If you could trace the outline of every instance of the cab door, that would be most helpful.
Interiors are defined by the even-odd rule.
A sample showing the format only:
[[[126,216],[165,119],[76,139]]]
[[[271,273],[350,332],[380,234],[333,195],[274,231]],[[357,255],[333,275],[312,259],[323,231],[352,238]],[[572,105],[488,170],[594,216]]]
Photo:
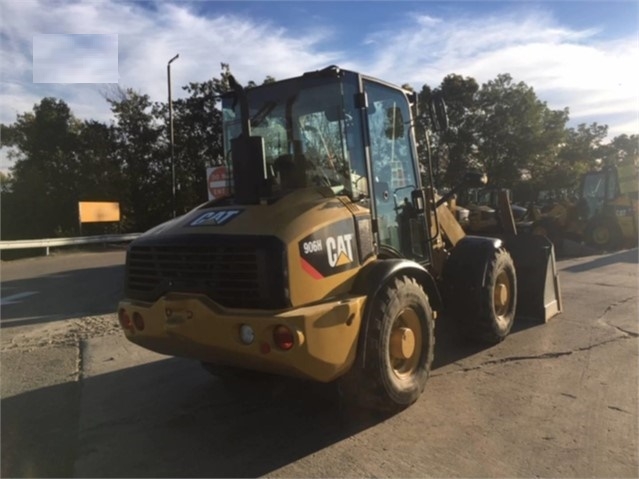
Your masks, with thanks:
[[[402,91],[377,83],[364,80],[364,88],[367,99],[367,123],[371,163],[372,190],[378,222],[378,238],[380,249],[397,255],[418,260],[424,257],[425,246],[422,220],[413,206],[412,195],[418,188],[415,154],[411,141],[410,110],[407,98]]]

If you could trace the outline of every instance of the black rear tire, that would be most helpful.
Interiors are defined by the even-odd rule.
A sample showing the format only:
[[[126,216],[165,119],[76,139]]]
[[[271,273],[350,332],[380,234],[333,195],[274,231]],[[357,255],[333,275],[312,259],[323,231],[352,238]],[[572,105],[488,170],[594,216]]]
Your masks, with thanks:
[[[355,405],[373,409],[383,412],[396,412],[414,403],[421,395],[428,379],[434,355],[434,320],[428,297],[420,284],[413,278],[405,276],[390,281],[372,301],[362,325],[362,339],[359,344],[356,360],[350,371],[338,381],[343,401],[348,405]]]

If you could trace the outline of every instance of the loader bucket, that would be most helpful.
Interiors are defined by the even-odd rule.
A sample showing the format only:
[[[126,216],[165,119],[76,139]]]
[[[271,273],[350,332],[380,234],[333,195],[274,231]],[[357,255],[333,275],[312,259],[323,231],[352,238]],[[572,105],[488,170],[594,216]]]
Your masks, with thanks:
[[[545,236],[523,234],[512,236],[504,242],[514,261],[517,278],[517,302],[516,317],[526,317],[538,322],[546,322],[563,311],[562,304],[560,286],[555,260],[553,245]]]

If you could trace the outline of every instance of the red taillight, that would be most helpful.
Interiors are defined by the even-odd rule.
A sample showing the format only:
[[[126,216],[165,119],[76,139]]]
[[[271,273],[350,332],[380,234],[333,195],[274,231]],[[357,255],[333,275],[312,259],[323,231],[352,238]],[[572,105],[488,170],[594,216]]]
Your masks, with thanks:
[[[139,331],[143,331],[145,326],[144,321],[142,315],[138,312],[134,312],[133,317],[133,323],[135,326]]]
[[[133,331],[133,324],[128,314],[124,308],[123,308],[118,311],[118,318],[119,322],[123,329],[131,331]]]
[[[291,349],[294,344],[294,338],[293,334],[289,328],[283,325],[279,325],[274,328],[273,334],[273,338],[276,346],[281,349],[286,351]]]

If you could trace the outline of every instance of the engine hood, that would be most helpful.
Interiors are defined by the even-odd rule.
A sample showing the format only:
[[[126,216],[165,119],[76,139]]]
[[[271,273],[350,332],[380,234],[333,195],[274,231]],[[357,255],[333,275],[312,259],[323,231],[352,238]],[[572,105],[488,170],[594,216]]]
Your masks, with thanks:
[[[330,188],[309,188],[295,191],[270,203],[255,205],[239,205],[229,204],[209,206],[206,204],[196,208],[182,216],[163,223],[145,232],[137,241],[147,242],[156,239],[168,239],[172,236],[217,234],[224,235],[249,235],[276,236],[286,242],[294,240],[297,235],[322,226],[351,214],[346,205],[350,200],[336,196]]]

